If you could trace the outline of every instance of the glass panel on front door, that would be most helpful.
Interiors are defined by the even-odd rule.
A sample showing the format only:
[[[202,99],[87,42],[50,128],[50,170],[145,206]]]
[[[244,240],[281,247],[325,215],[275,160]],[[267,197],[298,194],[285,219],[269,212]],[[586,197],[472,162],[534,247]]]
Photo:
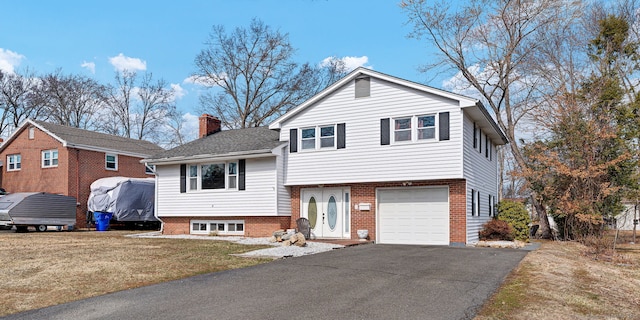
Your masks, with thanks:
[[[308,217],[310,224],[311,229],[315,229],[317,220],[317,208],[316,201],[314,197],[309,198],[308,209]]]
[[[336,225],[337,221],[337,207],[336,200],[334,196],[331,196],[328,201],[327,208],[328,223],[329,227],[332,231],[335,230]]]

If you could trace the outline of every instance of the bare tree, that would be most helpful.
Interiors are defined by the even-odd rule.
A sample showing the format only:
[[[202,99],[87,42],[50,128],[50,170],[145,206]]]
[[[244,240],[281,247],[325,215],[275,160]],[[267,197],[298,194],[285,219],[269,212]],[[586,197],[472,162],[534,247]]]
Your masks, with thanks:
[[[110,133],[137,139],[146,139],[157,142],[166,121],[166,117],[175,112],[174,92],[163,79],[154,81],[151,73],[146,73],[139,79],[135,72],[126,71],[116,74],[116,86],[111,88],[108,101],[112,115],[112,121],[105,122],[103,130]]]
[[[204,94],[201,98],[201,104],[204,112],[212,112],[222,120],[224,126],[238,128],[261,126],[312,96],[346,70],[337,63],[327,68],[305,64],[301,65],[293,61],[294,49],[289,42],[288,35],[272,29],[259,20],[254,19],[248,28],[237,28],[229,34],[222,25],[214,26],[206,47],[197,55],[195,62],[197,70],[193,75],[195,79],[218,90]]]
[[[2,135],[18,127],[24,121],[28,118],[38,118],[44,114],[43,104],[38,93],[41,82],[31,71],[27,70],[23,74],[13,73],[6,73],[0,72],[0,135]]]
[[[185,126],[184,114],[176,111],[169,114],[165,117],[165,136],[164,141],[159,144],[168,149],[168,148],[172,148],[183,144],[188,142],[187,134],[185,131]]]
[[[562,0],[543,0],[539,1],[517,0],[472,0],[453,9],[448,1],[405,0],[400,4],[408,14],[410,22],[414,24],[413,36],[419,39],[425,38],[437,48],[441,54],[434,64],[426,66],[425,70],[443,66],[457,71],[466,84],[480,95],[483,102],[489,106],[496,116],[498,125],[505,133],[510,141],[509,148],[514,159],[520,169],[528,168],[517,137],[517,127],[531,110],[543,103],[545,91],[540,89],[544,79],[533,75],[531,71],[531,61],[537,58],[540,48],[548,48],[546,33],[554,28],[565,30],[574,22],[580,7]],[[550,229],[545,208],[538,197],[534,194],[534,206],[539,216],[543,237],[551,237]]]
[[[42,82],[40,90],[40,94],[49,114],[49,120],[62,125],[86,129],[94,129],[96,126],[96,113],[102,108],[106,107],[106,87],[91,78],[79,75],[63,75],[59,69],[58,71],[46,75],[41,78]]]
[[[108,102],[110,109],[112,118],[108,122],[104,122],[102,130],[112,134],[119,135],[130,138],[132,135],[132,127],[131,114],[133,106],[133,92],[135,88],[136,72],[125,71],[116,73],[115,78],[115,86],[110,87]]]

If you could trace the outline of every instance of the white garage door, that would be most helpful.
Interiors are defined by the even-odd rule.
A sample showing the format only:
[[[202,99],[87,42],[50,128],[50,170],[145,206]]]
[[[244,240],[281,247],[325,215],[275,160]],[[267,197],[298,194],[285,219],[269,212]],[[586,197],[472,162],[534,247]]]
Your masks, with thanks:
[[[378,243],[392,244],[449,245],[449,216],[448,187],[414,188],[390,189],[379,189],[377,194],[378,212]]]

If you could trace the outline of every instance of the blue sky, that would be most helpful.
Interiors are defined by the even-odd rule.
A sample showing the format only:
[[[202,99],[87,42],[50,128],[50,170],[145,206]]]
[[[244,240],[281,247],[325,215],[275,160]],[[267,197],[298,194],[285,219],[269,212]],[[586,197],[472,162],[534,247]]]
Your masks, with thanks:
[[[394,0],[289,0],[267,1],[244,0],[174,1],[48,1],[21,0],[3,2],[0,23],[0,68],[4,71],[30,69],[38,73],[49,72],[59,68],[65,73],[84,74],[104,83],[111,83],[117,67],[128,66],[153,73],[155,79],[162,78],[181,92],[176,104],[182,112],[196,113],[198,92],[203,88],[185,81],[195,70],[193,59],[204,47],[212,25],[224,25],[228,30],[249,25],[252,18],[259,18],[268,25],[289,35],[290,42],[297,50],[295,61],[317,63],[330,56],[341,58],[349,57],[354,66],[363,65],[388,74],[442,88],[442,77],[437,80],[418,71],[419,66],[429,62],[433,53],[426,42],[407,38],[412,26],[406,25],[407,17]]]

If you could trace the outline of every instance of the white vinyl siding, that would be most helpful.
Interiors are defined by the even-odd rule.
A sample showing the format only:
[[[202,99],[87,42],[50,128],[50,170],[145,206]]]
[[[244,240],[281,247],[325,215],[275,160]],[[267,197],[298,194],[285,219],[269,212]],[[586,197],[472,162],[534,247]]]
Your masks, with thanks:
[[[476,123],[476,135],[478,138],[478,145],[474,150],[473,141],[473,136],[474,122],[468,115],[464,115],[464,143],[463,147],[464,161],[464,178],[466,179],[467,199],[467,243],[473,243],[478,241],[478,232],[482,229],[482,225],[491,219],[490,210],[488,203],[489,195],[497,197],[498,191],[498,171],[497,156],[487,158],[485,152],[486,139],[484,130]],[[472,215],[473,210],[472,205],[472,191],[476,192],[476,210],[479,210],[477,215]],[[483,143],[479,153],[479,141]],[[495,153],[495,144],[492,151]]]
[[[276,156],[266,158],[246,159],[245,182],[246,190],[206,190],[195,192],[180,193],[180,165],[156,165],[157,193],[157,211],[159,217],[168,216],[202,217],[215,216],[277,216],[278,212],[275,200],[278,192],[276,187],[277,177],[275,170],[276,164]],[[189,186],[189,177],[187,177],[187,186]],[[284,212],[285,216],[291,212]]]
[[[290,153],[287,165],[286,185],[300,185],[417,180],[446,179],[462,178],[462,160],[460,147],[462,140],[462,113],[459,106],[459,102],[377,79],[371,78],[371,96],[365,99],[354,99],[354,82],[350,82],[314,105],[284,123],[281,130],[281,141],[289,141],[289,129],[294,128],[300,131],[328,122],[346,123],[346,148],[328,150],[324,152],[302,152]],[[450,112],[450,140],[442,141],[435,139],[420,140],[413,143],[403,143],[388,145],[380,145],[380,119],[390,118],[393,127],[393,119],[410,116],[435,115],[443,112]]]
[[[277,185],[277,199],[276,203],[278,215],[291,215],[291,199],[290,188],[285,186],[284,184],[286,169],[286,163],[288,156],[288,147],[284,147],[281,149],[282,155],[276,158],[276,165],[277,169],[276,173]]]

